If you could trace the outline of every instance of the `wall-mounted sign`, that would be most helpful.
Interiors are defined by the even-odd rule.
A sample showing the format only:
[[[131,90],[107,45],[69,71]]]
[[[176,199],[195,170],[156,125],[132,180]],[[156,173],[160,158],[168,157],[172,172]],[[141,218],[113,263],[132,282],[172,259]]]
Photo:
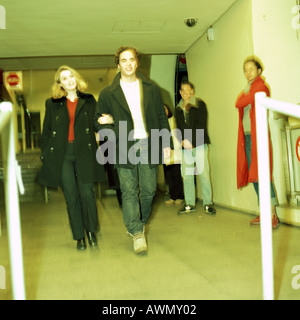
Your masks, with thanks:
[[[23,89],[22,76],[22,72],[20,71],[12,71],[8,72],[4,72],[3,75],[3,81],[5,85],[6,88],[12,90],[21,90]]]
[[[296,142],[296,154],[299,161],[300,161],[300,136],[299,136]]]

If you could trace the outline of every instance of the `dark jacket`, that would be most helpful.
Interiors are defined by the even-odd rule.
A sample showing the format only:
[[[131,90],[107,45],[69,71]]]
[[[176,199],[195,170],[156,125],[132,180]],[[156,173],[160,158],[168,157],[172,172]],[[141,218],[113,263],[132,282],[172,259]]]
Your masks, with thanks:
[[[193,147],[197,147],[202,144],[209,144],[210,142],[207,127],[207,111],[206,104],[202,100],[194,98],[190,104],[191,104],[187,118],[185,118],[184,112],[182,106],[182,99],[175,109],[175,115],[177,126],[181,133],[182,139],[179,137],[177,137],[181,142],[186,138],[192,143]],[[204,140],[200,141],[196,139],[197,135],[196,134],[196,129],[203,129]],[[184,129],[191,129],[192,137],[189,135],[184,136]]]
[[[136,142],[131,140],[129,134],[134,128],[132,116],[124,94],[120,84],[120,73],[118,73],[114,79],[111,85],[103,89],[100,93],[94,120],[94,124],[97,130],[110,129],[114,132],[116,139],[116,150],[115,167],[133,168],[133,164],[131,164],[128,158],[128,153],[130,149]],[[172,146],[169,124],[164,108],[159,87],[140,73],[136,73],[142,86],[141,95],[142,112],[145,128],[149,136],[148,151],[148,162],[153,168],[162,162],[162,148]],[[112,115],[114,122],[112,125],[101,125],[96,121],[103,113]],[[164,128],[168,134],[168,139],[161,139],[156,136]],[[151,161],[151,156],[155,157]]]
[[[57,188],[60,184],[63,163],[68,143],[69,125],[69,115],[67,107],[67,99],[65,98],[57,99],[50,98],[46,100],[46,109],[41,140],[41,159],[43,163],[38,176],[38,182],[49,187]],[[99,182],[105,180],[105,172],[103,166],[96,162],[96,156],[97,146],[93,122],[93,118],[96,105],[96,101],[91,94],[78,93],[78,101],[75,114],[74,129],[75,141],[74,139],[75,154],[79,170],[83,179],[83,182],[88,183]]]

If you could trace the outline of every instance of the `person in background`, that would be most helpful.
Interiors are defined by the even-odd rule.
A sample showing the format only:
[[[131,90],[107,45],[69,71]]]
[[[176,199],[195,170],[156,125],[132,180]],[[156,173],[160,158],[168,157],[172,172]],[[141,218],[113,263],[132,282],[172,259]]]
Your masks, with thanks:
[[[261,75],[263,71],[263,66],[260,60],[255,56],[251,56],[246,58],[243,64],[243,69],[247,82],[246,88],[241,92],[237,98],[235,106],[239,112],[239,126],[238,133],[237,156],[237,187],[238,189],[247,185],[250,181],[253,185],[259,201],[259,190],[258,173],[257,150],[256,124],[255,105],[255,93],[260,92],[265,92],[267,96],[270,96],[270,90]],[[270,169],[271,185],[272,228],[277,228],[280,222],[276,212],[276,206],[278,204],[272,180],[272,157],[271,142],[269,138]],[[260,216],[258,216],[254,219],[250,221],[251,224],[256,225],[260,224]]]
[[[184,200],[183,183],[181,173],[181,144],[177,139],[175,134],[172,134],[174,150],[172,150],[171,158],[167,159],[164,159],[164,165],[163,165],[166,183],[167,183],[169,187],[169,191],[170,199],[165,202],[168,205],[181,205]],[[176,121],[169,107],[165,103],[164,105],[165,111],[168,118],[169,124],[171,131],[176,129]]]
[[[97,247],[97,238],[95,234],[99,227],[94,184],[105,180],[105,174],[103,166],[96,162],[97,145],[93,121],[96,105],[96,100],[91,94],[85,93],[87,84],[76,70],[68,66],[60,66],[55,74],[55,82],[52,88],[52,97],[46,100],[46,108],[41,139],[41,154],[42,166],[38,176],[38,181],[45,186],[57,189],[60,185],[63,192],[66,202],[69,219],[73,237],[77,242],[77,250],[86,250],[85,231],[90,246]]]
[[[139,65],[138,52],[134,47],[120,47],[115,54],[115,61],[120,71],[113,80],[111,85],[105,88],[100,92],[95,119],[95,125],[98,131],[105,128],[113,130],[116,138],[116,163],[122,196],[122,204],[123,218],[128,234],[133,238],[133,248],[135,253],[147,253],[148,247],[145,236],[145,226],[150,216],[157,185],[157,169],[163,157],[158,155],[158,162],[152,161],[152,156],[161,154],[163,149],[165,155],[170,157],[170,140],[164,145],[164,138],[156,145],[152,145],[152,138],[157,130],[165,129],[170,131],[168,121],[164,110],[163,103],[159,87],[137,71]]]
[[[194,86],[191,82],[185,81],[181,83],[180,94],[182,98],[177,106],[175,110],[175,115],[177,126],[181,133],[182,149],[182,163],[181,168],[183,180],[185,204],[182,209],[179,210],[178,213],[188,213],[196,210],[195,207],[196,200],[195,191],[195,174],[194,169],[195,165],[200,178],[204,209],[205,213],[212,214],[216,213],[212,200],[212,189],[210,177],[210,167],[208,157],[208,145],[210,141],[207,128],[207,110],[206,105],[203,100],[195,98]]]
[[[108,160],[104,165],[105,170],[106,172],[108,184],[109,188],[116,191],[116,194],[118,202],[120,209],[122,206],[122,197],[121,193],[119,180],[117,171],[113,164],[111,164]],[[105,150],[103,155],[104,157],[108,157],[109,156],[107,151],[111,148],[115,148],[114,147],[113,143],[108,141],[107,139],[103,139],[104,142],[106,146],[105,145]],[[100,138],[100,150],[103,143]],[[111,146],[107,145],[111,144]]]

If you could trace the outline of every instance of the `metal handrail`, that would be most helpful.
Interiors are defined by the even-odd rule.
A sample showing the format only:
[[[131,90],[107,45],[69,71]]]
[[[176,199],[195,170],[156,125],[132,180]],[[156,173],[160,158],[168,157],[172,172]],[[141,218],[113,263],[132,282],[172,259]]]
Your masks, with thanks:
[[[257,141],[257,146],[259,189],[260,208],[261,238],[262,267],[263,289],[263,298],[266,300],[274,300],[274,283],[273,260],[272,225],[271,216],[270,183],[270,172],[268,127],[267,110],[278,112],[290,116],[300,118],[300,108],[295,104],[280,101],[267,97],[264,92],[259,92],[255,94],[256,123]]]
[[[11,102],[2,102],[0,105],[0,130],[2,138],[2,145],[5,191],[5,202],[7,222],[10,257],[13,300],[26,300],[25,290],[23,260],[21,231],[20,214],[19,202],[18,185],[21,193],[23,193],[24,189],[20,174],[20,170],[16,160],[13,124],[13,107]]]

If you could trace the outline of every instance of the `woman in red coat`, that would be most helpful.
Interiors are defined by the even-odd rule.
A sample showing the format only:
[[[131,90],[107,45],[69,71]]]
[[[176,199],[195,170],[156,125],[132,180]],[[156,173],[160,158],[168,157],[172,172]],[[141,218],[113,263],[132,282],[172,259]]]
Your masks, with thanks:
[[[259,200],[258,170],[257,155],[256,122],[255,113],[255,93],[260,92],[265,92],[267,96],[270,96],[270,92],[268,87],[261,76],[263,70],[263,66],[257,57],[251,56],[244,61],[243,68],[245,76],[248,82],[247,86],[239,95],[236,102],[236,107],[239,111],[239,127],[238,134],[237,157],[237,187],[240,188],[246,185],[250,182],[253,184]],[[279,221],[275,207],[278,203],[275,194],[273,182],[271,180],[271,193],[272,215],[272,224],[273,228],[278,227]],[[272,156],[271,143],[269,143],[270,165],[270,175],[272,180]],[[260,216],[251,221],[251,224],[260,224]]]

